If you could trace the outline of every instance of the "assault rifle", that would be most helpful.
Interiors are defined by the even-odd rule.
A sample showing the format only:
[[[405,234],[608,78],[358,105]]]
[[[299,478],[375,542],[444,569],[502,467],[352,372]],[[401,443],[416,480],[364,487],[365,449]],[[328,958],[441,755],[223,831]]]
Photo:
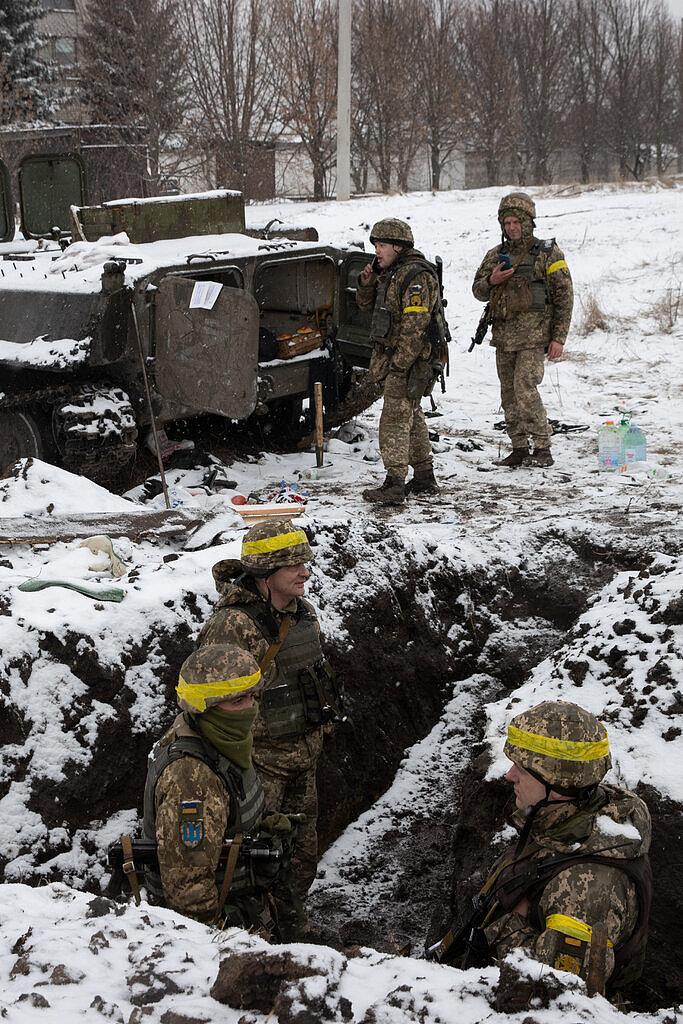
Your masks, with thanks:
[[[464,911],[454,920],[446,934],[438,942],[427,948],[426,957],[439,963],[452,963],[454,959],[471,949],[475,954],[479,952],[484,953],[484,949],[479,947],[486,943],[482,934],[480,942],[475,934],[481,926],[495,901],[495,896],[491,893],[484,895],[477,894],[470,899]]]
[[[468,354],[473,350],[476,345],[482,344],[492,320],[491,311],[491,304],[487,303],[480,319],[468,350]]]
[[[239,847],[238,859],[267,860],[277,862],[281,860],[282,854],[281,850],[272,848],[268,843],[257,841],[248,836],[244,836]],[[158,872],[159,868],[157,852],[157,844],[156,840],[139,839],[131,841],[132,857],[136,872],[143,866],[149,867]],[[107,856],[108,865],[114,872],[123,870],[127,859],[124,853],[122,841],[117,841],[109,846]],[[218,862],[226,860],[234,840],[224,840]]]
[[[444,337],[440,337],[438,327],[434,322],[433,316],[427,329],[436,333],[439,337],[430,337],[431,342],[442,349],[444,360],[440,375],[438,377],[442,394],[446,391],[444,374],[449,375],[449,345],[452,339],[444,311],[448,303],[443,296],[443,261],[439,255],[435,259],[436,274],[439,288],[439,295],[441,310],[441,321]],[[435,404],[432,398],[432,407]]]

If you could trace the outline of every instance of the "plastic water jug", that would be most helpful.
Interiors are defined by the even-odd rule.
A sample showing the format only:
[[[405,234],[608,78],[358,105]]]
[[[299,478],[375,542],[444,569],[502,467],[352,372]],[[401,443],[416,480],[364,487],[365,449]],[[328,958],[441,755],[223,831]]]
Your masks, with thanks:
[[[617,424],[613,421],[608,421],[598,429],[598,463],[600,471],[620,472],[623,464],[623,446],[622,442],[623,428],[627,423]]]
[[[627,466],[635,462],[643,462],[647,461],[647,452],[645,435],[642,430],[632,423],[629,423],[622,436],[623,448],[623,463]]]

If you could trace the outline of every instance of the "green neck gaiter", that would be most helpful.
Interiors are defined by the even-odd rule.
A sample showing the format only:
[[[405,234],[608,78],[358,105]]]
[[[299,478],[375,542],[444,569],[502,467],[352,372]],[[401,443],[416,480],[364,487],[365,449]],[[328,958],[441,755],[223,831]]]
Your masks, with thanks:
[[[251,761],[251,754],[253,742],[252,727],[258,713],[258,703],[252,707],[237,711],[228,711],[214,706],[198,716],[197,723],[201,732],[206,738],[220,753],[243,769],[249,768]]]

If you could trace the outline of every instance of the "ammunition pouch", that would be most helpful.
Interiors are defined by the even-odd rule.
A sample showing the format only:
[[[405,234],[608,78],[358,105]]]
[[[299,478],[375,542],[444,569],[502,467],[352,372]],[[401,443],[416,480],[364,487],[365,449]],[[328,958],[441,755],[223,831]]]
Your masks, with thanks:
[[[438,377],[443,371],[443,364],[439,363],[437,368],[429,359],[418,358],[408,372],[406,393],[408,398],[416,401],[430,394]]]
[[[373,312],[371,323],[371,335],[374,340],[383,340],[389,338],[392,329],[393,321],[392,311],[387,306],[377,304]]]
[[[299,685],[307,722],[315,726],[324,725],[337,720],[343,716],[343,697],[337,684],[335,675],[327,659],[322,659],[316,663],[301,670],[299,676]]]

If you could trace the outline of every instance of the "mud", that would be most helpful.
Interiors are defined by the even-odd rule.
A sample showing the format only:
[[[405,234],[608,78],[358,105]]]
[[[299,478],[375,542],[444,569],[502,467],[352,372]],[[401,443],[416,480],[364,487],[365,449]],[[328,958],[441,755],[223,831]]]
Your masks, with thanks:
[[[347,719],[327,737],[319,769],[321,853],[388,789],[405,752],[433,728],[454,689],[481,706],[514,690],[538,662],[556,648],[596,591],[622,569],[649,563],[647,554],[604,547],[576,538],[570,543],[554,534],[539,538],[535,560],[514,566],[500,563],[460,572],[437,554],[418,565],[374,523],[365,527],[364,543],[382,551],[387,571],[376,575],[363,600],[351,601],[343,617],[347,637],[326,637],[327,653],[345,687]],[[394,951],[410,948],[419,956],[426,942],[438,938],[463,900],[479,888],[495,855],[490,844],[512,807],[507,786],[483,781],[488,763],[482,742],[483,712],[479,709],[460,723],[470,759],[454,769],[451,789],[440,794],[438,815],[415,809],[404,816],[396,815],[369,863],[358,868],[352,880],[362,899],[322,892],[312,900],[311,920],[314,936],[339,949],[359,944]],[[124,808],[140,807],[149,746],[173,716],[175,675],[202,617],[189,595],[173,634],[150,631],[124,647],[116,669],[100,664],[96,650],[75,633],[61,642],[46,633],[39,643],[46,657],[65,664],[89,686],[89,696],[113,707],[116,713],[102,724],[91,762],[58,784],[45,782],[33,791],[30,807],[52,828],[65,828],[64,850],[75,832]],[[680,848],[680,808],[651,791],[642,793],[653,812],[655,897],[645,975],[629,995],[635,1008],[648,1010],[671,1005],[683,997],[680,958],[671,956],[683,941],[681,880],[675,869]],[[168,711],[152,735],[133,731],[129,711],[135,696],[122,683],[126,670],[152,657],[161,665],[159,687]],[[317,539],[327,545],[326,569],[343,583],[358,574],[358,549],[350,548],[344,531],[330,527]],[[26,728],[19,711],[4,715],[0,727],[3,742],[21,744]],[[69,709],[69,727],[78,731],[83,710],[77,703]],[[664,621],[680,621],[680,607],[674,602],[661,611]],[[97,879],[86,877],[80,883],[98,893]],[[14,779],[22,778],[22,759],[16,761]],[[580,682],[582,665],[571,667]],[[30,665],[12,665],[25,675]]]

